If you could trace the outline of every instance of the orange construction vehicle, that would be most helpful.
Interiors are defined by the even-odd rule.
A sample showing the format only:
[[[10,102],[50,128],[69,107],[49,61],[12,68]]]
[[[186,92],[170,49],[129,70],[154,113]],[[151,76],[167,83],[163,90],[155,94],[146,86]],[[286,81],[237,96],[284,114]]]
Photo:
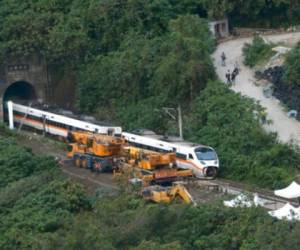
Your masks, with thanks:
[[[193,199],[189,192],[187,190],[182,184],[174,183],[174,185],[170,187],[165,187],[156,185],[154,186],[145,187],[142,191],[142,195],[144,199],[148,201],[152,201],[158,203],[167,203],[167,204],[178,198],[187,204],[191,204],[196,205],[196,203]]]
[[[117,167],[119,160],[120,155],[121,147],[124,143],[123,139],[111,136],[106,135],[94,134],[89,132],[83,131],[75,131],[73,132],[69,132],[68,139],[70,142],[67,156],[74,160],[76,166],[86,168],[97,171],[101,172],[105,171],[112,170]]]
[[[135,171],[136,177],[141,179],[145,185],[149,184],[158,183],[172,182],[180,177],[189,177],[193,176],[192,170],[181,170],[176,168],[176,162],[175,153],[171,152],[161,153],[149,150],[147,150],[131,146],[124,146],[122,151],[127,163],[134,167]]]
[[[176,155],[174,152],[162,153],[157,152],[143,149],[131,146],[124,146],[123,149],[123,154],[125,154],[129,160],[129,162],[138,164],[138,167],[142,169],[149,170],[153,170],[162,166],[169,166],[171,169],[175,164],[175,159]]]

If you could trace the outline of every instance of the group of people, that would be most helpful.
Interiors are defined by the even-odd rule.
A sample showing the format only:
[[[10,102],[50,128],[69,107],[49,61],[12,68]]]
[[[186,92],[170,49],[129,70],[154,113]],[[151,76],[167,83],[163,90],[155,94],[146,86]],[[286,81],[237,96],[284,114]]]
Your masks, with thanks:
[[[226,74],[225,75],[225,76],[227,80],[227,84],[230,85],[234,84],[235,82],[236,77],[239,73],[240,69],[239,68],[238,62],[236,60],[233,71],[231,73],[229,69]],[[221,57],[221,63],[224,68],[226,65],[226,56],[224,52],[222,52]]]

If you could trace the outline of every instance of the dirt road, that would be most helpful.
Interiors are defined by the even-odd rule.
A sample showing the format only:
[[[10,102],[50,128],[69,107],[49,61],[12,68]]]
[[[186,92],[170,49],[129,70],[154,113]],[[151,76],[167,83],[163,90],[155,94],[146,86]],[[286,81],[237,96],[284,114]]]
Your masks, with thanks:
[[[272,120],[271,124],[265,126],[265,130],[273,132],[277,132],[279,140],[283,142],[288,142],[293,139],[298,144],[300,144],[300,123],[294,119],[287,116],[286,112],[276,98],[266,98],[263,94],[263,87],[254,85],[255,80],[254,73],[251,69],[243,65],[242,48],[246,42],[251,42],[252,38],[244,38],[235,40],[228,41],[219,45],[213,56],[215,66],[219,78],[225,82],[225,75],[228,69],[232,72],[235,62],[237,62],[241,68],[241,73],[237,76],[236,83],[232,88],[235,91],[259,101],[262,106],[265,107],[268,115],[268,119]],[[290,33],[277,35],[265,36],[265,39],[274,43],[283,43],[289,46],[295,45],[300,39],[300,32],[296,33]],[[227,57],[226,67],[221,67],[220,57],[223,50]]]

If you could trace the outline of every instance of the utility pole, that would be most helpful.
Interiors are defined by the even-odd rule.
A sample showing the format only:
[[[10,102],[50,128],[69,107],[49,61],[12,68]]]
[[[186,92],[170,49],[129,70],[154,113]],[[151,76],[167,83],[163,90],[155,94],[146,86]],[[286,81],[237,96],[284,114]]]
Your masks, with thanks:
[[[182,124],[182,118],[181,107],[182,106],[178,105],[178,121],[179,133],[180,139],[184,140],[183,139],[183,135]]]
[[[43,136],[45,136],[46,132],[46,115],[42,115],[43,121]]]
[[[181,107],[179,104],[177,109],[173,108],[165,107],[163,107],[163,109],[165,112],[167,114],[174,120],[176,121],[176,119],[178,123],[179,135],[180,139],[183,139],[183,135],[182,122],[182,116]],[[172,114],[172,111],[177,113],[177,118],[176,115]]]

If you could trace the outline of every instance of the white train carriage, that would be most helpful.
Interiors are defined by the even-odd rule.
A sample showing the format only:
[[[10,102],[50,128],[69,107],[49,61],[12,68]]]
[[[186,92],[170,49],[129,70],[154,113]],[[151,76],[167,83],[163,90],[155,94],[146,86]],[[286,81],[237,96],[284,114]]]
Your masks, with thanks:
[[[10,122],[15,122],[39,130],[44,131],[49,134],[58,136],[67,137],[68,135],[68,131],[77,130],[81,130],[88,131],[101,134],[106,134],[110,135],[121,136],[122,128],[118,126],[109,126],[97,124],[73,118],[63,115],[57,114],[23,105],[14,103],[9,101],[7,104],[11,118],[9,118]]]
[[[127,141],[135,146],[157,151],[166,152],[176,152],[176,163],[179,168],[186,169],[192,169],[196,177],[201,178],[205,178],[212,179],[216,177],[219,167],[219,160],[217,155],[214,149],[208,146],[196,144],[184,141],[177,138],[165,138],[154,133],[149,131],[144,134],[139,134],[123,132],[122,137]]]

